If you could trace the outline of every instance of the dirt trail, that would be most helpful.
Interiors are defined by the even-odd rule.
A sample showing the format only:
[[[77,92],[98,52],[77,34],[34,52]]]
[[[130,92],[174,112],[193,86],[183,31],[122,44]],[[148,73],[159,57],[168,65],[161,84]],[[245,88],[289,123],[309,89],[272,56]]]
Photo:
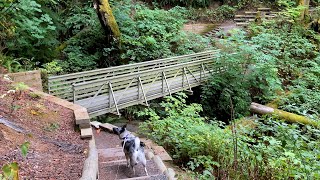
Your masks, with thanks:
[[[239,28],[233,20],[228,20],[230,21],[226,21],[219,25],[218,28],[221,28],[219,29],[223,30],[224,33],[227,34],[229,33],[229,31],[234,29]]]

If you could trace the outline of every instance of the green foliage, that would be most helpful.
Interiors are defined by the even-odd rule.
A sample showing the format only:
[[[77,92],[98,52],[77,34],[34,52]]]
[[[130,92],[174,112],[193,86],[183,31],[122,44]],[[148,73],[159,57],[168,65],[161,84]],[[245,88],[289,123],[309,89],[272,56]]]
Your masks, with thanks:
[[[278,74],[281,80],[283,88],[291,92],[286,96],[281,96],[279,103],[281,109],[291,112],[306,116],[313,119],[319,119],[318,100],[320,96],[319,89],[319,56],[318,47],[319,41],[315,38],[316,36],[313,31],[308,30],[296,23],[285,21],[281,19],[273,23],[262,24],[261,26],[251,26],[251,43],[258,47],[258,50],[263,52],[273,59],[278,70]]]
[[[320,96],[320,79],[319,81],[320,73],[320,56],[314,59],[314,61],[310,60],[306,60],[300,64],[300,77],[292,81],[292,86],[289,87],[290,95],[282,97],[279,106],[285,110],[302,115],[306,116],[312,119],[319,120],[320,118],[320,108],[318,104]]]
[[[252,101],[267,102],[273,98],[275,91],[281,89],[276,67],[275,59],[276,58],[261,50],[261,46],[257,45],[246,39],[244,32],[240,31],[235,31],[233,35],[227,39],[222,41],[226,49],[232,49],[233,53],[227,52],[215,61],[217,65],[223,67],[227,66],[227,70],[222,73],[214,74],[203,87],[202,102],[205,112],[212,117],[214,117],[226,121],[231,118],[231,101],[234,105],[234,109],[235,117],[238,118],[248,114],[248,110],[249,105]],[[273,44],[269,42],[269,45]]]
[[[2,167],[3,174],[0,174],[0,180],[9,180],[14,179],[14,180],[18,179],[18,176],[19,166],[17,162],[13,162],[8,164],[7,164]]]
[[[50,123],[48,126],[44,127],[44,130],[51,132],[58,130],[60,126],[58,123]]]
[[[207,0],[183,0],[185,1],[179,0],[154,0],[152,1],[160,5],[161,6],[184,6],[201,7],[208,7],[210,5],[211,1]]]
[[[76,7],[69,12],[69,17],[65,20],[64,24],[67,30],[66,34],[70,38],[61,46],[66,46],[62,51],[65,57],[62,61],[58,61],[60,66],[63,70],[64,73],[69,73],[90,70],[97,68],[99,64],[105,65],[103,58],[103,50],[105,47],[105,42],[106,38],[104,34],[95,11],[92,7],[87,5],[82,5],[84,6]]]
[[[279,7],[285,8],[289,8],[293,7],[297,5],[297,1],[287,0],[277,0],[277,2],[276,2]]]
[[[54,60],[50,62],[43,65],[44,70],[43,68],[43,70],[47,72],[45,73],[52,75],[56,75],[62,72],[63,71],[62,67],[57,63],[60,63],[56,60]]]
[[[55,46],[56,46],[58,42],[56,39],[56,28],[53,23],[52,19],[48,14],[44,12],[41,5],[37,1],[21,0],[20,1],[14,2],[12,6],[7,7],[3,9],[4,15],[1,20],[1,22],[5,22],[6,26],[0,28],[10,29],[10,31],[6,31],[5,42],[6,47],[9,49],[8,54],[13,56],[20,55],[18,57],[33,58],[37,61],[44,62],[48,62],[52,57],[56,56]]]
[[[67,73],[77,72],[89,70],[94,69],[96,66],[96,62],[94,62],[98,60],[98,54],[90,55],[85,52],[83,52],[83,48],[79,46],[73,46],[69,45],[64,51],[64,53],[66,53],[68,59],[59,63],[61,64],[61,68]]]
[[[181,32],[180,30],[185,22],[184,17],[185,8],[177,7],[167,11],[159,9],[154,9],[152,10],[142,4],[132,4],[131,1],[126,0],[124,1],[114,2],[114,14],[118,22],[120,30],[122,34],[121,39],[121,52],[122,50],[121,58],[124,62],[129,61],[139,62],[143,61],[156,59],[171,56],[196,52],[204,49],[206,45],[206,40],[196,35],[189,35]]]
[[[8,7],[7,5],[2,9],[3,15],[3,19],[1,19],[0,34],[1,45],[0,49],[1,53],[5,53],[7,58],[6,67],[13,67],[18,63],[22,65],[24,69],[29,70],[33,69],[46,63],[53,61],[57,61],[64,72],[76,72],[95,68],[100,65],[105,66],[105,61],[102,57],[105,44],[105,36],[102,29],[95,11],[90,3],[86,2],[62,1],[51,1],[35,0],[31,1],[23,0],[18,1],[13,1]],[[16,64],[7,64],[13,62]],[[58,45],[60,40],[60,47]]]
[[[22,144],[20,148],[21,148],[21,153],[24,158],[27,156],[27,153],[29,149],[30,145],[30,143],[28,142],[26,142]]]
[[[220,22],[224,21],[224,20],[233,18],[235,14],[236,10],[237,9],[233,7],[228,5],[222,5],[215,9],[211,9],[207,8],[203,9],[199,8],[190,8],[187,13],[187,18],[191,20],[200,21]]]
[[[267,3],[271,4],[275,2],[268,0],[261,1],[263,2],[256,0],[236,0],[238,1],[231,0],[217,1],[219,0],[214,1],[206,0],[152,0],[153,4],[154,5],[158,5],[162,7],[172,7],[176,6],[191,7],[197,7],[195,8],[204,7],[208,7],[214,4],[227,5],[234,7],[238,9],[241,9],[249,6],[249,7],[261,5],[263,4],[264,5]],[[145,0],[146,2],[150,2],[150,0]]]
[[[19,178],[19,166],[17,162],[11,162],[13,163],[9,163],[2,166],[2,174],[0,174],[0,180],[18,180]],[[28,142],[26,142],[22,144],[20,148],[21,150],[21,155],[25,158],[27,155],[28,149],[29,151],[30,143]]]
[[[319,139],[320,135],[320,131],[310,126],[305,126],[301,130],[297,124],[290,125],[273,118],[272,117],[253,120],[245,120],[247,125],[242,125],[241,121],[231,128],[215,121],[205,122],[205,119],[200,116],[201,106],[198,104],[185,105],[184,94],[179,96],[166,98],[164,102],[160,104],[161,108],[147,110],[138,114],[148,116],[149,120],[141,124],[141,131],[171,152],[177,163],[185,163],[189,161],[188,166],[195,174],[195,178],[206,179],[212,179],[214,175],[216,178],[243,179],[251,179],[255,178],[260,179],[300,179],[304,178],[315,179],[319,178],[320,161],[318,155],[320,154],[319,147],[320,143]],[[232,128],[238,128],[233,132]]]
[[[13,57],[5,56],[4,54],[0,53],[0,68],[1,66],[3,67],[9,72],[7,73],[11,73],[20,71],[22,69],[22,65],[15,59]]]

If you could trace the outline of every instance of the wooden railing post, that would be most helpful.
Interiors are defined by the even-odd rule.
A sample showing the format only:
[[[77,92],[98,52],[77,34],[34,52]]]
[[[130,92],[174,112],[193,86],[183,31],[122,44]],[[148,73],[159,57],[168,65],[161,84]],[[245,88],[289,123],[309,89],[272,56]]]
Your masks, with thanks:
[[[73,94],[73,103],[75,103],[77,99],[76,96],[75,88],[74,84],[72,84]]]

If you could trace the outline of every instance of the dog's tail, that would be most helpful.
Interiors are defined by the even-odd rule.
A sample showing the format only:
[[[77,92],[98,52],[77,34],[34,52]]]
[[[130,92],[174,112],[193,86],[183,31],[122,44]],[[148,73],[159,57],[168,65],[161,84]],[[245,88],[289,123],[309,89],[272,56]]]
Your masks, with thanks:
[[[135,152],[136,150],[137,152],[140,146],[140,140],[137,136],[135,139],[135,144],[134,142],[135,146],[134,150],[135,148]]]

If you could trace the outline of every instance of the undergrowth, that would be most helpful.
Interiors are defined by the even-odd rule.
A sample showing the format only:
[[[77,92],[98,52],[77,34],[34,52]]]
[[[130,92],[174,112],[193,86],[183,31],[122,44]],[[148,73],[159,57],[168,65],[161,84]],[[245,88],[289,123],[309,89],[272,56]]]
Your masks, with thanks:
[[[316,179],[320,178],[320,151],[318,147],[320,146],[320,131],[312,127],[308,126],[301,127],[297,124],[288,124],[273,117],[267,117],[241,120],[234,126],[227,126],[217,121],[211,121],[199,115],[202,110],[201,104],[194,104],[186,105],[185,99],[185,95],[181,94],[174,97],[168,97],[160,104],[161,108],[147,110],[138,114],[149,117],[149,119],[140,126],[142,132],[159,144],[165,147],[170,152],[176,163],[188,169],[193,172],[195,178],[200,179],[224,178],[233,179],[303,179]],[[237,131],[231,131],[234,127]]]

